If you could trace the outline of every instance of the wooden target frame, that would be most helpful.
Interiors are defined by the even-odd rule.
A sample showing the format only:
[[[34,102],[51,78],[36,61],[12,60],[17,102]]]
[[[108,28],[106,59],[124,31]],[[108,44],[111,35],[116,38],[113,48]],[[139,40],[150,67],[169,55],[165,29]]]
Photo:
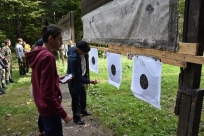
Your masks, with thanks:
[[[70,40],[69,42],[70,39],[74,44],[75,42],[75,37],[74,22],[74,13],[75,12],[71,11],[70,12],[60,19],[59,20],[56,24],[59,26],[57,27],[60,27],[63,31],[64,32],[69,29],[70,29],[71,33],[71,38],[69,39],[65,39],[63,42],[63,43],[70,44]]]
[[[164,51],[155,49],[147,48],[141,48],[132,46],[128,46],[108,45],[108,48],[99,47],[95,46],[91,46],[92,48],[96,48],[101,51],[106,51],[116,53],[123,55],[127,55],[127,53],[144,55],[156,57],[160,58],[163,63],[172,65],[180,67],[180,71],[178,85],[178,90],[176,98],[175,115],[179,116],[179,120],[177,132],[177,136],[197,136],[198,134],[202,108],[204,94],[204,90],[200,88],[200,83],[202,67],[202,64],[204,64],[204,56],[203,58],[204,44],[204,0],[185,0],[185,11],[184,15],[183,36],[182,43],[178,43],[179,50],[177,52],[171,51]]]

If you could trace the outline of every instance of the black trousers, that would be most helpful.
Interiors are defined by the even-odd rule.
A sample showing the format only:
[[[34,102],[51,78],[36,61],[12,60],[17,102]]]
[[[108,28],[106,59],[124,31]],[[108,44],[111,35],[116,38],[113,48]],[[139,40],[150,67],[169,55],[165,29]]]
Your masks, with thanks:
[[[69,88],[72,99],[72,103],[71,107],[72,105],[73,119],[75,121],[80,120],[81,118],[80,114],[85,111],[86,111],[86,92],[85,87],[83,84],[81,87],[81,93],[79,94],[74,93],[71,89],[70,91],[70,88]]]
[[[39,114],[38,122],[38,126],[39,132],[44,132],[44,127],[42,119],[40,115]]]
[[[26,74],[26,70],[25,57],[22,58],[22,63],[20,59],[18,59],[19,71],[20,75],[25,75]]]
[[[25,59],[26,68],[24,69],[26,69],[26,73],[30,72],[29,71],[29,66],[27,60]]]

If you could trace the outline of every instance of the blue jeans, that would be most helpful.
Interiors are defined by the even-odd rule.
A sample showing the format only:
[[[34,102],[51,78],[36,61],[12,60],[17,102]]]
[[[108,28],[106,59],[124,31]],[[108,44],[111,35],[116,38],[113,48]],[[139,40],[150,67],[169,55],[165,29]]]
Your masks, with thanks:
[[[62,127],[61,117],[59,116],[41,116],[42,121],[43,121],[45,136],[63,136]]]

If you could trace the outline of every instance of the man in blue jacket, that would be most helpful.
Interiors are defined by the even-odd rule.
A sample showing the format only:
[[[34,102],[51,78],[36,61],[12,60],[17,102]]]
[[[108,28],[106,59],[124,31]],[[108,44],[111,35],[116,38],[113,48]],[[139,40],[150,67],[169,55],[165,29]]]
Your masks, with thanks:
[[[95,84],[99,83],[95,80],[89,80],[88,78],[88,74],[86,66],[88,65],[88,64],[85,58],[85,54],[86,54],[90,51],[90,47],[87,42],[83,41],[80,41],[76,43],[76,46],[72,47],[68,50],[68,67],[67,74],[73,74],[74,76],[72,80],[67,84],[69,84],[69,88],[72,99],[72,105],[73,117],[74,123],[81,125],[85,124],[84,123],[84,122],[81,118],[80,114],[87,115],[91,115],[91,113],[87,112],[86,105],[86,90],[84,84]]]

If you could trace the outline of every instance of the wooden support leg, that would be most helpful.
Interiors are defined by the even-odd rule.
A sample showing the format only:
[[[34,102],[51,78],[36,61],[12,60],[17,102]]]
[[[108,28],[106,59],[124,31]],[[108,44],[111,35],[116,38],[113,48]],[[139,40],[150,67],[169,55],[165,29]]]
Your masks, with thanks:
[[[188,113],[190,113],[190,109],[191,101],[192,100],[190,95],[184,94],[182,94],[180,102],[179,117],[178,127],[177,132],[177,136],[187,136],[188,127],[188,123],[190,114]]]
[[[198,134],[199,127],[201,115],[202,105],[203,104],[204,90],[198,89],[192,89],[192,90],[185,87],[181,87],[180,85],[179,90],[179,91],[177,95],[177,104],[175,108],[175,114],[178,115],[179,115],[179,121],[178,125],[177,136],[197,136]]]
[[[192,101],[191,105],[190,116],[189,120],[188,131],[187,136],[196,136],[198,135],[200,120],[201,116],[202,106],[203,102],[204,90],[196,89],[195,91],[195,89],[191,91],[194,93],[192,97]]]

